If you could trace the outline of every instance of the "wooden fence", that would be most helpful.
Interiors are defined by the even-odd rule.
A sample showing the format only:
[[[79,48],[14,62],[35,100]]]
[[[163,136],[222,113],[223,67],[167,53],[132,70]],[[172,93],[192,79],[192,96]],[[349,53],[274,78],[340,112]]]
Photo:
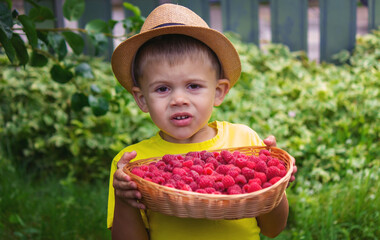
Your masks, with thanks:
[[[307,52],[308,20],[307,15],[309,0],[196,0],[127,0],[140,8],[143,16],[147,16],[155,7],[164,2],[168,2],[177,3],[188,7],[194,11],[203,18],[206,22],[210,23],[210,4],[220,4],[222,19],[223,31],[232,31],[240,34],[243,40],[247,42],[252,42],[259,45],[259,4],[265,2],[270,5],[271,19],[271,30],[272,42],[285,44],[293,51],[303,50]],[[320,61],[332,61],[332,56],[342,50],[351,50],[355,47],[356,27],[356,23],[357,19],[356,12],[358,0],[319,0],[320,20]],[[88,20],[99,19],[107,20],[111,19],[112,13],[111,0],[86,0],[86,7],[84,15],[79,22],[79,26],[83,27]],[[380,0],[367,0],[368,8],[368,30],[377,29],[380,25]],[[63,26],[62,5],[64,0],[42,0],[41,3],[52,8],[58,17],[56,22],[56,26]],[[109,51],[112,52],[113,47],[111,44]],[[125,12],[126,17],[131,13]]]

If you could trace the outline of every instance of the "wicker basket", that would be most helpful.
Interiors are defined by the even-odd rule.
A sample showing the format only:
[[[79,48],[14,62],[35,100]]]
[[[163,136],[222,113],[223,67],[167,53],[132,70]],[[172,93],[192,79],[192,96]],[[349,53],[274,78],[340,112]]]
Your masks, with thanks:
[[[285,162],[287,173],[282,179],[270,187],[255,192],[232,195],[222,195],[206,194],[180,190],[160,185],[146,180],[131,173],[131,171],[134,167],[147,164],[153,161],[159,161],[161,157],[138,160],[130,163],[125,166],[123,170],[135,181],[142,196],[141,202],[150,210],[173,216],[187,218],[225,219],[238,219],[242,218],[255,217],[269,212],[279,204],[290,179],[293,167],[290,155],[285,151],[275,147],[270,147],[252,146],[248,147],[233,148],[216,150],[210,150],[213,152],[227,150],[231,152],[238,151],[247,155],[258,155],[259,151],[263,149],[268,149],[271,153],[271,155]]]

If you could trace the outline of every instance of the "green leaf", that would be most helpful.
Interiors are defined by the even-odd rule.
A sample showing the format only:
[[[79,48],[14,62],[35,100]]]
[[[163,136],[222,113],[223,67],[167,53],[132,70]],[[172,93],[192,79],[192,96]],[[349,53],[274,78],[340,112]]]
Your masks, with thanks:
[[[79,55],[83,52],[84,46],[85,44],[83,39],[80,35],[73,32],[65,31],[67,32],[62,32],[62,34],[75,54],[78,55]]]
[[[11,12],[10,8],[8,8],[6,3],[0,2],[0,30],[3,30],[9,40],[10,38],[11,40],[13,32],[12,31],[13,21]]]
[[[108,25],[107,22],[104,21],[99,19],[96,19],[91,21],[86,24],[85,28],[88,32],[89,34],[104,33],[110,33],[110,30]]]
[[[133,12],[135,16],[141,16],[141,12],[139,8],[139,7],[133,5],[133,4],[126,2],[124,2],[123,5],[126,9],[131,11]]]
[[[63,14],[65,18],[71,21],[74,21],[79,19],[82,15],[85,9],[85,1],[83,0],[66,0],[63,5]]]
[[[60,65],[57,64],[53,66],[50,71],[51,78],[55,81],[59,83],[66,83],[70,81],[73,77],[74,76],[72,72],[69,70],[60,66]]]
[[[94,115],[97,116],[101,116],[105,115],[108,111],[109,109],[109,105],[107,101],[102,97],[98,97],[98,98],[92,95],[90,95],[89,98],[89,104],[91,108]]]
[[[34,67],[41,67],[45,66],[48,62],[48,58],[43,55],[38,53],[39,52],[33,51],[31,56],[30,65]]]
[[[91,84],[90,88],[92,92],[97,93],[101,93],[101,91],[98,85],[94,84]]]
[[[66,56],[68,51],[67,50],[65,39],[64,40],[63,36],[57,33],[49,32],[48,35],[48,40],[49,44],[53,49],[56,54],[57,52],[58,58],[61,61]]]
[[[84,107],[89,105],[88,97],[82,93],[74,93],[71,98],[71,106],[74,111],[79,111]]]
[[[11,9],[12,9],[12,0],[2,0],[2,1],[7,3],[8,4],[8,8]]]
[[[91,66],[87,63],[82,63],[77,66],[76,65],[75,71],[75,75],[81,76],[85,78],[92,79],[94,78],[94,76],[92,72]]]
[[[8,38],[2,29],[0,29],[0,43],[1,43],[3,48],[4,48],[6,54],[11,63],[14,63],[16,59],[16,53],[15,49],[12,44],[11,40],[9,39]]]
[[[15,50],[17,58],[18,58],[20,65],[25,65],[27,64],[29,60],[29,56],[25,45],[24,42],[18,34],[13,34],[11,41],[12,44]]]
[[[53,12],[48,7],[40,6],[39,7],[35,7],[31,9],[30,8],[29,15],[30,19],[34,21],[35,22],[42,22],[46,20],[54,20],[55,17],[54,16]]]
[[[27,16],[25,15],[20,15],[18,18],[18,20],[22,23],[24,32],[25,32],[28,39],[29,43],[33,48],[37,48],[37,42],[38,44],[37,38],[38,40],[34,22]]]

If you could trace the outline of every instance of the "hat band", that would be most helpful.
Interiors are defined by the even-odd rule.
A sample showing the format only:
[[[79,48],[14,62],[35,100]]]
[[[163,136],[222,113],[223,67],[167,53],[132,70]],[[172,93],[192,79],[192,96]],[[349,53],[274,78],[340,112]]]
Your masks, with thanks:
[[[159,25],[151,29],[154,29],[168,26],[179,25],[184,25],[186,24],[178,23],[166,23]]]

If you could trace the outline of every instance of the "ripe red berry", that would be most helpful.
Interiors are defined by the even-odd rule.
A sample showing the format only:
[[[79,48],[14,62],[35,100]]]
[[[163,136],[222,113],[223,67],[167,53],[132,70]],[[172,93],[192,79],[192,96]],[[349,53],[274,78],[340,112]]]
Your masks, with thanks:
[[[247,167],[245,167],[241,170],[241,174],[244,175],[247,180],[254,178],[254,173],[255,171]]]
[[[280,171],[276,166],[272,166],[268,168],[267,173],[267,179],[269,180],[275,177],[278,177],[280,175]]]
[[[255,171],[262,172],[266,174],[267,172],[267,166],[265,162],[264,161],[260,161],[256,163]]]
[[[281,180],[281,177],[275,177],[271,179],[270,179],[269,183],[271,183],[273,185],[280,180]]]
[[[254,182],[252,182],[251,184],[250,182],[247,192],[249,193],[261,190],[262,188],[258,183]]]
[[[234,185],[235,183],[235,181],[233,177],[229,175],[225,175],[222,180],[222,182],[224,186],[225,190],[226,189]]]
[[[267,180],[266,174],[262,172],[257,172],[257,170],[254,174],[254,178],[259,178],[261,180],[262,184],[266,182]]]
[[[261,151],[260,149],[259,155],[262,155],[271,156],[270,150],[269,152],[267,149],[262,149]]]
[[[211,187],[214,185],[214,181],[212,177],[210,176],[200,176],[198,184],[200,188],[204,188]]]
[[[239,175],[235,177],[235,183],[241,185],[243,185],[247,183],[247,180],[245,176],[241,174],[239,174]]]

